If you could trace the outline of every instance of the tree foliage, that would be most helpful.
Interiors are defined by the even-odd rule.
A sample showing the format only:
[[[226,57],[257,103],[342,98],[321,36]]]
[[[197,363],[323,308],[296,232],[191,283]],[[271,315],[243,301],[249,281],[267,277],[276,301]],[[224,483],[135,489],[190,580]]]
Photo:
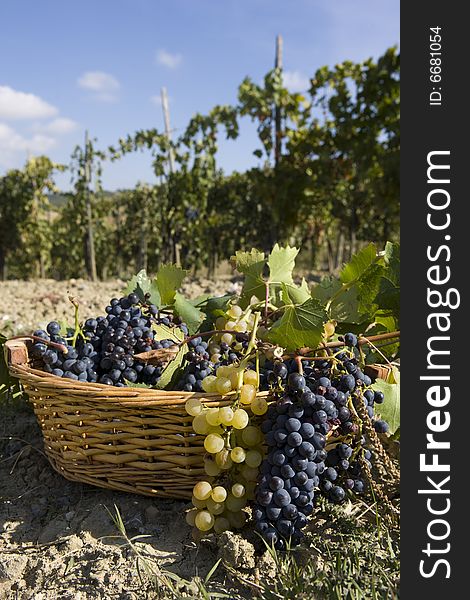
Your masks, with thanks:
[[[92,233],[96,266],[99,277],[121,276],[139,269],[157,270],[162,263],[175,262],[195,271],[205,264],[212,272],[220,260],[229,258],[238,248],[256,246],[267,252],[277,242],[300,246],[310,252],[309,266],[321,266],[319,260],[327,257],[330,270],[334,270],[370,240],[383,247],[386,240],[398,238],[399,208],[399,56],[393,47],[376,61],[370,59],[360,63],[344,62],[331,68],[325,66],[315,71],[305,95],[287,90],[280,68],[268,72],[260,84],[246,77],[239,87],[236,105],[216,105],[207,115],[195,114],[180,135],[172,140],[156,129],[141,130],[123,137],[106,150],[97,150],[95,139],[74,150],[71,163],[73,189],[62,206],[52,209],[46,194],[53,190],[52,172],[59,167],[44,157],[31,160],[24,169],[9,172],[0,179],[0,272],[23,276],[50,274],[56,277],[85,276],[90,273],[90,229]],[[101,190],[101,171],[104,161],[120,161],[125,155],[140,151],[150,153],[156,180],[153,185],[137,184],[135,188],[110,194]],[[243,119],[254,122],[260,143],[253,153],[259,158],[259,165],[242,173],[224,174],[217,163],[220,136],[237,141]],[[175,169],[170,170],[169,153],[174,155]]]

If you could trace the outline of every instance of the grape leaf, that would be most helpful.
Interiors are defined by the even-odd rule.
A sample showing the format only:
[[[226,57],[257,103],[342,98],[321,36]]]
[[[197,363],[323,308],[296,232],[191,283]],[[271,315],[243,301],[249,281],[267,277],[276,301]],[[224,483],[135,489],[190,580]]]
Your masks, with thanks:
[[[145,270],[143,269],[129,280],[123,292],[126,295],[132,293],[136,293],[141,301],[144,301],[146,294],[150,294],[150,302],[159,307],[161,306],[161,299],[159,291],[154,281],[149,278]]]
[[[184,333],[177,327],[171,328],[165,325],[161,324],[153,324],[152,329],[154,332],[154,338],[156,341],[167,340],[171,340],[177,343],[184,340]]]
[[[365,318],[359,311],[358,291],[355,285],[349,288],[345,288],[339,293],[343,286],[339,280],[330,276],[326,276],[312,289],[312,297],[316,298],[325,304],[336,294],[339,294],[331,303],[329,310],[330,318],[339,322],[343,322],[355,324],[360,324],[364,322]]]
[[[269,333],[268,340],[290,350],[294,350],[303,347],[307,347],[316,348],[321,339],[324,325],[328,318],[323,306],[318,300],[311,298],[299,306],[289,306],[285,309],[282,317],[274,323]]]
[[[181,284],[187,275],[187,271],[176,265],[172,264],[164,265],[160,268],[156,277],[156,283],[160,294],[161,300],[164,305],[168,305],[172,304],[175,298],[176,291],[180,288]]]
[[[244,309],[249,303],[253,295],[262,300],[265,296],[266,285],[262,275],[265,265],[265,254],[253,248],[250,252],[237,251],[235,256],[231,257],[231,261],[237,270],[245,275],[244,283],[240,299],[240,304]]]
[[[292,284],[293,282],[292,274],[295,264],[295,259],[299,251],[297,248],[288,246],[284,247],[281,247],[276,243],[268,258],[269,274],[269,281],[280,283]]]
[[[342,283],[350,283],[356,280],[376,261],[377,255],[376,247],[372,242],[366,247],[364,248],[352,257],[349,263],[344,266],[340,274],[340,279]]]
[[[163,371],[161,376],[156,385],[157,389],[172,389],[173,385],[172,384],[177,377],[177,373],[182,367],[186,353],[188,352],[188,348],[187,344],[183,344],[175,358],[171,361],[168,364]]]
[[[307,301],[311,296],[310,290],[307,281],[303,278],[300,286],[296,286],[295,284],[288,285],[287,283],[286,287],[287,293],[291,302],[295,304],[301,304]]]
[[[174,305],[174,311],[186,324],[191,335],[197,332],[204,318],[204,313],[190,303],[183,295],[176,291]]]
[[[389,383],[381,379],[377,379],[373,385],[373,389],[382,391],[384,395],[384,401],[381,405],[376,405],[376,413],[389,424],[391,434],[395,433],[400,426],[400,387],[399,383]],[[396,378],[396,372],[394,376]]]

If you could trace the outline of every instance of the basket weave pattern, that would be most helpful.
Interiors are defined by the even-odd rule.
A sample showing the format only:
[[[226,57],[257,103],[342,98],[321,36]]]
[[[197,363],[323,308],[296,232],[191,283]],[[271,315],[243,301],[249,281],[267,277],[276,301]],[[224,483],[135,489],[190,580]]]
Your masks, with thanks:
[[[101,487],[151,496],[178,498],[190,498],[193,486],[204,474],[204,436],[194,434],[191,423],[193,419],[185,412],[185,401],[191,397],[198,397],[207,406],[216,407],[231,404],[230,398],[212,394],[166,391],[132,387],[120,388],[59,378],[31,367],[28,355],[28,344],[23,340],[11,340],[5,344],[10,373],[20,380],[32,404],[43,434],[45,451],[54,469],[68,479]],[[269,393],[261,391],[260,396],[266,397]]]

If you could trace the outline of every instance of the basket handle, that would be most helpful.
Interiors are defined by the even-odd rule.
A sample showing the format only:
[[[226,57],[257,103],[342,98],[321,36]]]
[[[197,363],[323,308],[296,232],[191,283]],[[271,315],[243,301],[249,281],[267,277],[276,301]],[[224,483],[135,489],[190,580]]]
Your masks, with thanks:
[[[27,341],[30,341],[30,338],[24,337],[26,338],[18,338],[7,340],[4,345],[5,359],[7,364],[11,366],[18,365],[23,365],[28,363],[28,352]]]

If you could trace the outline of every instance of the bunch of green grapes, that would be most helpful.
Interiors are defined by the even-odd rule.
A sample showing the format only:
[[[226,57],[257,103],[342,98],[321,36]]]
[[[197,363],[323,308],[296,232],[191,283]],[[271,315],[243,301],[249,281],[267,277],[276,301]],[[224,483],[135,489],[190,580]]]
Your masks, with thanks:
[[[239,391],[239,403],[250,408],[252,413],[259,416],[264,415],[267,411],[268,405],[265,399],[256,396],[259,383],[257,372],[251,369],[244,369],[235,365],[222,365],[217,370],[216,375],[208,375],[202,382],[203,390],[208,393],[216,393],[225,395],[235,391]]]
[[[251,423],[249,411],[255,415],[265,413],[267,409],[266,399],[256,397],[257,375],[255,371],[249,370],[240,371],[233,365],[229,367],[220,367],[217,377],[209,376],[203,380],[203,389],[226,394],[238,389],[237,394],[232,405],[208,408],[197,398],[188,399],[185,406],[187,413],[193,417],[192,427],[195,433],[205,436],[204,447],[207,453],[204,460],[204,466],[207,478],[194,486],[192,501],[195,508],[187,514],[187,522],[197,528],[195,539],[208,532],[220,533],[228,529],[237,529],[244,525],[247,516],[243,510],[254,497],[259,468],[264,458],[263,435],[259,427]]]
[[[231,331],[235,333],[222,333],[212,336],[208,349],[212,363],[218,363],[220,361],[224,347],[228,347],[235,351],[241,351],[244,345],[236,339],[236,333],[248,333],[252,331],[254,325],[255,317],[250,308],[244,311],[240,306],[234,304],[228,308],[225,314],[217,318],[215,325],[217,330],[224,331]]]

